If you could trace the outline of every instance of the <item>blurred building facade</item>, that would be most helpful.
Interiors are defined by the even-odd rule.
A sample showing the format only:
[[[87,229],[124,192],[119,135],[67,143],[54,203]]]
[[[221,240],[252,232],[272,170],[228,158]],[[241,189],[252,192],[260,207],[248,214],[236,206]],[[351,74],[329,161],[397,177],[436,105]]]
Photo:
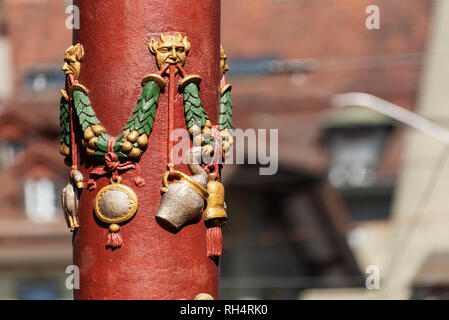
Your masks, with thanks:
[[[442,176],[424,211],[432,213],[415,215],[421,195],[427,192],[424,184],[439,156],[441,145],[420,134],[404,128],[388,118],[353,105],[337,111],[331,103],[336,94],[350,92],[369,93],[408,109],[420,112],[444,126],[447,70],[445,63],[448,4],[441,0],[314,0],[222,0],[222,42],[228,56],[231,69],[228,80],[233,85],[234,123],[238,129],[279,129],[279,170],[275,176],[260,176],[257,164],[227,166],[223,171],[230,220],[224,232],[224,250],[221,265],[221,298],[297,299],[330,298],[415,298],[444,297],[444,262],[449,244],[445,237],[445,168],[440,169]],[[64,0],[0,0],[0,175],[5,184],[0,190],[0,298],[71,298],[71,292],[64,287],[66,265],[71,264],[71,236],[64,223],[59,202],[59,192],[66,181],[67,171],[58,152],[59,89],[63,87],[64,79],[60,67],[65,49],[71,41],[71,31],[66,28],[66,7],[72,2]],[[381,290],[366,290],[365,285],[365,268],[370,265],[379,266],[381,280]],[[366,8],[374,3],[380,8],[380,30],[368,30],[365,26]],[[432,219],[416,228],[410,228],[421,215]],[[435,272],[442,276],[429,286],[429,276]]]
[[[71,298],[73,293],[65,287],[66,268],[72,262],[71,236],[66,227],[60,205],[60,190],[66,182],[66,169],[58,154],[59,136],[59,119],[57,102],[59,98],[59,90],[65,81],[60,68],[63,52],[71,40],[71,32],[65,28],[65,8],[68,1],[17,1],[1,0],[0,5],[0,70],[0,175],[2,183],[0,190],[0,299],[52,299]]]
[[[229,230],[232,235],[225,238],[225,251],[222,269],[222,292],[261,298],[342,299],[408,298],[412,297],[416,270],[409,269],[408,278],[399,283],[394,276],[389,278],[388,271],[395,262],[392,249],[399,222],[397,218],[398,202],[419,198],[421,192],[404,192],[404,173],[408,171],[409,143],[409,130],[386,117],[355,105],[335,110],[333,100],[337,94],[351,92],[368,93],[413,111],[418,109],[428,57],[429,39],[434,31],[433,26],[441,1],[354,1],[346,0],[292,1],[258,0],[249,1],[223,0],[222,42],[230,58],[230,80],[233,86],[235,124],[241,128],[279,128],[279,174],[275,177],[249,177],[245,174],[235,174],[229,184],[231,197],[235,191],[235,185],[253,183],[258,186],[237,193],[241,198],[229,200],[230,215]],[[358,279],[350,260],[356,261],[355,267],[364,277],[367,266],[374,265],[380,272],[380,290],[369,290]],[[380,9],[380,29],[367,29],[365,23],[369,15],[367,7],[374,4]],[[312,197],[320,204],[328,204],[329,211],[324,214],[309,204]],[[285,266],[286,261],[293,261],[283,250],[300,256],[295,265]],[[273,222],[264,225],[260,221],[262,213],[269,212]],[[340,246],[342,239],[349,248],[350,259],[341,259],[346,251]],[[286,228],[276,233],[283,218]],[[331,239],[327,246],[318,239]],[[413,260],[414,267],[418,268],[421,262]],[[407,182],[417,188],[423,184]],[[329,249],[335,256],[324,254]],[[324,192],[314,194],[317,187]],[[433,241],[445,235],[437,234]],[[387,287],[387,280],[393,287]]]
[[[392,244],[388,253],[387,278],[385,282],[385,298],[402,299],[410,297],[418,299],[449,299],[449,238],[447,232],[449,225],[448,215],[449,205],[447,194],[449,173],[447,146],[420,132],[410,131],[405,140],[404,162],[401,170],[393,209],[394,219],[390,240]],[[420,90],[417,100],[416,112],[444,128],[449,128],[449,109],[447,105],[449,96],[446,86],[449,80],[449,65],[447,61],[449,50],[448,40],[449,36],[449,1],[435,1],[433,10],[432,33],[429,38],[422,75]]]

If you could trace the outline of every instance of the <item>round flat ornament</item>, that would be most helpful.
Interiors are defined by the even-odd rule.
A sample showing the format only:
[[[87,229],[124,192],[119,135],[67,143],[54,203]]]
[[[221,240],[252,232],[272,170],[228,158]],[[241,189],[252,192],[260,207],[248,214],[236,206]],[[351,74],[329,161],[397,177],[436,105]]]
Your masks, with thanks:
[[[96,196],[95,201],[94,208],[96,216],[102,221],[109,224],[117,224],[130,220],[135,214],[138,207],[138,200],[136,194],[131,188],[119,183],[113,183],[101,189]]]

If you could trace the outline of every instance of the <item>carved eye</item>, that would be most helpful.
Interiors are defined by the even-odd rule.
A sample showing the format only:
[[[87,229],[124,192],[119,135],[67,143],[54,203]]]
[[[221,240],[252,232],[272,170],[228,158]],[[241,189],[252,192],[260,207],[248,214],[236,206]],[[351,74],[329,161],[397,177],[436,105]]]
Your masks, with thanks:
[[[164,47],[163,47],[158,50],[162,53],[167,53],[169,51],[168,48]]]
[[[183,53],[185,50],[185,48],[183,47],[177,47],[176,51],[180,53]]]

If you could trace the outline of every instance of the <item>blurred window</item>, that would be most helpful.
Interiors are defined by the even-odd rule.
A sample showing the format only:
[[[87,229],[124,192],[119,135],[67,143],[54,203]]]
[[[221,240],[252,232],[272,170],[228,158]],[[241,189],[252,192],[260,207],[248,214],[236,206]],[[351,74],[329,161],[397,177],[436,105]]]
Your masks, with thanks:
[[[331,185],[339,189],[351,216],[354,221],[362,221],[384,219],[390,217],[392,197],[394,186],[391,182],[386,180],[378,175],[382,153],[390,132],[391,127],[374,125],[372,126],[360,126],[340,128],[334,128],[328,131],[327,139],[330,152],[330,163],[328,173],[328,179]]]
[[[316,62],[312,59],[277,60],[273,57],[266,58],[239,60],[228,61],[230,69],[230,73],[233,77],[254,76],[259,76],[271,74],[282,74],[289,73],[300,74],[308,72],[312,68]]]
[[[340,191],[353,221],[363,221],[385,219],[390,217],[395,182],[394,177],[384,173],[391,171],[391,164],[382,157],[390,139],[396,123],[392,118],[366,107],[359,106],[356,101],[346,101],[344,108],[335,108],[329,113],[323,128],[326,145],[329,152],[330,159],[328,171],[328,177],[329,183]],[[356,237],[349,240],[354,244],[360,239]],[[386,152],[394,152],[392,149]]]
[[[393,202],[394,183],[382,183],[369,188],[350,188],[340,189],[342,195],[353,221],[364,221],[384,219],[388,219],[391,214],[391,206]]]
[[[42,92],[51,89],[60,88],[64,86],[65,76],[59,69],[56,68],[47,70],[39,71],[34,71],[27,74],[25,78],[25,85],[31,89],[35,92]]]
[[[331,155],[331,161],[328,176],[330,181],[334,186],[339,187],[347,186],[354,187],[363,187],[373,185],[376,181],[376,176],[375,171],[378,165],[379,159],[382,153],[384,142],[387,137],[387,131],[382,128],[374,128],[369,129],[351,130],[341,130],[333,132],[329,138]]]
[[[1,142],[0,145],[0,169],[6,169],[10,167],[13,163],[17,153],[19,152],[22,147],[21,144],[12,142]]]
[[[25,182],[25,208],[26,214],[30,220],[37,222],[50,222],[55,220],[56,214],[56,192],[55,184],[49,180],[44,178],[38,180],[30,179]]]
[[[25,283],[20,285],[18,289],[18,298],[21,300],[55,300],[59,298],[57,287],[54,283],[50,282],[31,282],[29,283]]]

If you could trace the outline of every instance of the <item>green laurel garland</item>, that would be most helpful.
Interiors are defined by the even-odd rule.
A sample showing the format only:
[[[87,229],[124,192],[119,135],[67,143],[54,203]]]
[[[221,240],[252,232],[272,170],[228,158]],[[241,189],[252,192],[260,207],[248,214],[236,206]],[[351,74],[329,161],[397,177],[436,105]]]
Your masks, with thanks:
[[[145,86],[134,110],[128,122],[114,143],[113,150],[121,161],[128,159],[128,155],[120,150],[126,140],[126,132],[137,131],[139,135],[145,134],[148,138],[152,131],[159,100],[160,92],[159,86],[153,81],[149,81]],[[202,105],[198,86],[194,83],[189,83],[183,90],[183,95],[185,119],[188,130],[195,124],[199,125],[201,129],[205,127],[206,123],[209,119]],[[73,100],[75,113],[82,131],[86,131],[90,127],[96,125],[101,125],[93,109],[89,98],[85,92],[76,89],[73,93]],[[219,124],[221,130],[233,130],[232,113],[232,101],[230,89],[222,95],[220,99],[220,109]],[[70,114],[69,103],[65,98],[61,98],[60,109],[60,121],[61,143],[70,146]],[[107,146],[111,136],[104,132],[97,134],[98,139],[95,143],[96,148],[94,156],[101,158],[108,154]],[[213,141],[208,140],[204,143],[214,145]],[[134,141],[133,145],[135,148],[139,147],[138,143]]]
[[[118,141],[122,140],[125,131],[129,129],[130,131],[135,130],[140,134],[145,134],[149,137],[151,133],[153,127],[156,111],[158,104],[160,92],[160,87],[153,81],[149,81],[145,86],[142,94],[138,101],[137,107],[135,109],[130,119],[124,129],[122,133],[117,139]],[[135,143],[136,148],[138,143]]]
[[[150,81],[145,85],[141,96],[138,101],[137,105],[130,119],[120,135],[117,137],[113,147],[114,151],[120,160],[125,160],[129,157],[126,153],[119,151],[125,141],[125,133],[127,130],[131,131],[135,130],[140,134],[146,134],[148,138],[151,133],[153,126],[160,93],[160,89],[154,81]],[[74,108],[80,127],[83,132],[93,125],[100,125],[100,122],[96,116],[91,104],[90,100],[84,92],[76,89],[73,93]],[[66,104],[61,104],[61,142],[71,142],[66,138],[70,139],[70,123],[66,114],[68,109],[68,103]],[[108,142],[111,137],[107,134],[103,132],[98,135],[98,141],[95,142],[96,149],[94,155],[98,157],[104,157],[108,152],[107,148]],[[138,143],[134,141],[133,146],[138,148]]]
[[[209,118],[206,113],[202,106],[202,103],[200,98],[198,86],[194,83],[190,83],[185,87],[183,91],[184,109],[186,125],[189,130],[194,124],[199,124],[202,129]]]
[[[90,100],[86,94],[81,91],[75,90],[73,93],[74,108],[78,121],[83,132],[93,125],[100,125],[100,121],[98,120],[92,107]],[[107,153],[107,143],[110,138],[110,136],[105,133],[101,133],[98,137],[98,140],[95,144],[99,150],[95,152],[95,156],[102,157]]]
[[[232,99],[230,90],[229,90],[223,94],[220,99],[220,113],[219,120],[220,130],[227,130],[225,129],[231,130],[234,128],[232,120],[232,110],[233,106],[232,103]]]
[[[209,118],[206,113],[204,109],[200,98],[198,86],[194,83],[191,83],[184,88],[183,96],[184,100],[184,110],[187,129],[191,128],[195,124],[200,124],[201,128],[204,127],[206,122]],[[230,90],[228,90],[221,96],[220,101],[220,113],[219,120],[220,130],[229,129],[233,130],[232,113],[232,98]]]
[[[198,85],[194,83],[190,83],[184,88],[183,92],[184,108],[185,118],[187,129],[190,129],[194,124],[198,125],[202,130],[205,126],[206,122],[209,118],[207,114],[202,105],[200,97]],[[204,144],[213,146],[216,144],[209,138],[205,139]]]
[[[70,114],[69,102],[63,97],[61,97],[60,106],[60,118],[59,116],[60,124],[60,132],[61,136],[60,141],[61,144],[65,144],[66,146],[70,146]]]
[[[200,97],[198,85],[194,83],[190,83],[183,89],[184,109],[186,125],[189,130],[195,124],[199,126],[201,130],[205,127],[206,122],[209,118],[204,109]],[[221,131],[225,130],[228,131],[228,135],[232,136],[233,125],[232,118],[232,109],[233,107],[230,86],[222,95],[220,99],[220,108],[219,125]],[[214,146],[216,143],[207,137],[203,144]]]

